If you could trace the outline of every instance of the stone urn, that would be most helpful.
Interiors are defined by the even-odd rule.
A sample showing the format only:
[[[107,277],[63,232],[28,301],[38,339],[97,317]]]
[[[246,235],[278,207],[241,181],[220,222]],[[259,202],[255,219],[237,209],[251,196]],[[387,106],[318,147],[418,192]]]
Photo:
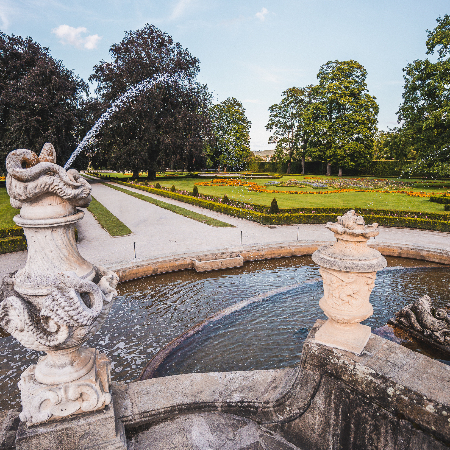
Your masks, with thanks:
[[[0,325],[27,348],[46,352],[46,356],[41,357],[36,365],[30,366],[22,375],[19,383],[23,409],[20,415],[21,421],[34,424],[53,418],[60,418],[76,413],[102,409],[111,402],[110,387],[110,364],[107,358],[93,349],[82,346],[102,325],[113,303],[118,279],[116,274],[103,268],[94,266],[81,256],[76,245],[74,226],[85,214],[76,207],[87,207],[90,202],[91,187],[74,169],[66,171],[56,164],[56,155],[52,144],[45,144],[39,157],[34,152],[24,149],[12,151],[7,157],[6,163],[7,173],[6,185],[12,206],[21,210],[13,220],[24,229],[28,247],[28,257],[25,267],[3,279],[0,292]]]
[[[374,286],[377,271],[387,266],[385,259],[380,252],[367,246],[369,238],[378,235],[377,224],[366,226],[363,218],[352,210],[337,218],[337,223],[328,222],[326,227],[334,233],[336,240],[334,244],[321,247],[312,255],[312,259],[320,266],[320,273],[323,279],[324,295],[320,301],[319,305],[328,318],[315,335],[315,340],[319,343],[349,351],[358,354],[362,352],[371,334],[371,328],[359,323],[372,315],[374,310],[368,299]]]

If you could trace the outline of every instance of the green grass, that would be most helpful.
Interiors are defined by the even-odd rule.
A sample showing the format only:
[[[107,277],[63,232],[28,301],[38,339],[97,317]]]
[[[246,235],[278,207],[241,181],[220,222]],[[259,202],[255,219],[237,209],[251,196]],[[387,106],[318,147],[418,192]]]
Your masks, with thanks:
[[[139,199],[153,204],[157,206],[183,216],[214,227],[234,227],[233,225],[189,210],[175,205],[164,202],[142,194],[136,193],[127,189],[125,189],[105,183],[104,184],[111,188],[127,194]]]
[[[10,199],[7,193],[6,188],[0,188],[0,228],[8,228],[16,225],[13,221],[13,217],[18,214],[19,214],[19,210],[14,208],[10,205]]]
[[[122,222],[115,216],[104,206],[93,197],[88,209],[103,228],[112,236],[122,236],[126,235],[131,234],[131,230]]]
[[[394,194],[374,192],[354,192],[330,194],[300,194],[268,193],[248,191],[246,187],[212,186],[197,186],[200,194],[221,197],[226,194],[230,199],[257,204],[269,207],[274,196],[277,200],[278,204],[281,209],[312,207],[368,208],[425,212],[444,212],[443,205],[430,202],[428,197],[412,197],[405,194]],[[204,181],[208,179],[190,178],[173,181],[158,181],[162,187],[170,188],[174,184],[177,190],[192,192],[194,184],[199,181]],[[412,191],[444,193],[447,189],[429,188],[411,188]],[[320,189],[304,188],[280,188],[274,187],[273,189],[279,190],[320,191]],[[284,176],[279,181],[286,181],[293,178],[302,179],[302,176]],[[269,179],[252,180],[263,186]]]
[[[123,236],[131,233],[132,231],[92,196],[92,201],[88,209],[104,229],[112,236]],[[19,210],[11,207],[9,197],[5,188],[0,188],[0,228],[8,228],[14,226],[16,226],[12,219],[15,215],[19,214]]]

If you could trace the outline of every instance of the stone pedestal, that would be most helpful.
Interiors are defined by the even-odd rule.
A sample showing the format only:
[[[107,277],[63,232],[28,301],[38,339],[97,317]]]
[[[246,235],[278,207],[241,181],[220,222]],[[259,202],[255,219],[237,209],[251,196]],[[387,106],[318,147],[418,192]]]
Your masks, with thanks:
[[[36,450],[40,449],[51,450],[127,450],[124,427],[121,421],[115,419],[113,404],[112,402],[102,410],[72,416],[68,418],[31,425],[21,422],[16,436],[16,450]]]
[[[50,418],[59,419],[72,414],[98,410],[103,408],[111,403],[110,384],[110,361],[105,355],[97,353],[95,349],[84,349],[86,353],[91,355],[89,363],[88,372],[75,380],[71,380],[73,370],[66,370],[70,366],[61,364],[70,377],[66,382],[58,382],[49,375],[47,380],[43,379],[38,380],[36,371],[39,366],[35,365],[28,367],[22,375],[19,384],[22,401],[22,411],[19,417],[23,422],[43,422]],[[40,359],[48,358],[48,355]]]
[[[337,240],[335,244],[322,247],[315,252],[312,257],[315,262],[321,266],[320,271],[323,279],[324,295],[319,304],[322,309],[329,319],[325,323],[316,333],[315,339],[318,343],[360,354],[363,350],[371,334],[370,327],[359,324],[373,314],[373,309],[369,301],[370,294],[374,286],[377,271],[386,266],[386,260],[377,250],[367,247],[367,242],[369,238],[378,234],[377,225],[365,226],[364,219],[353,211],[349,211],[343,216],[338,218],[338,223],[327,223],[327,228],[334,232]]]
[[[109,270],[94,266],[83,258],[79,252],[75,241],[74,226],[85,214],[77,208],[88,207],[91,199],[89,183],[75,170],[65,170],[56,164],[56,154],[52,144],[45,144],[39,156],[29,150],[19,149],[8,154],[6,162],[7,174],[6,183],[11,205],[20,209],[20,214],[13,219],[24,228],[28,246],[28,258],[25,267],[5,278],[0,289],[0,325],[26,347],[48,353],[23,373],[19,383],[23,409],[20,415],[22,435],[28,437],[17,447],[34,449],[117,448],[107,445],[103,447],[95,443],[95,432],[89,433],[84,424],[61,426],[61,431],[68,427],[68,436],[58,429],[59,423],[72,424],[70,417],[92,412],[94,421],[103,416],[93,413],[111,404],[110,383],[110,363],[106,356],[81,346],[99,330],[112,306],[118,280],[117,275]],[[51,427],[58,428],[53,434],[62,438],[40,441],[38,437]],[[99,442],[114,440],[111,428]],[[87,440],[82,448],[76,444],[81,438]],[[114,425],[114,413],[110,408],[111,420]],[[103,433],[104,424],[99,422],[99,429]],[[60,444],[73,440],[73,444]]]

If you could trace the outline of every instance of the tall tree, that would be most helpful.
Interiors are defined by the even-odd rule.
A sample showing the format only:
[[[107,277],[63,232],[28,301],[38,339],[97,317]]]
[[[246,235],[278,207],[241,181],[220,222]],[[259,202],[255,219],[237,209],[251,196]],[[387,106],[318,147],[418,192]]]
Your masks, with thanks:
[[[246,168],[251,157],[253,156],[250,150],[250,131],[251,123],[246,116],[244,107],[237,99],[232,97],[211,107],[210,112],[212,124],[212,130],[213,138],[209,143],[207,149],[207,153],[210,163],[214,167],[221,166],[233,171],[238,170],[242,170]]]
[[[312,86],[308,86],[304,88],[291,87],[282,93],[283,98],[280,103],[269,106],[269,121],[266,126],[267,131],[273,132],[269,139],[269,143],[276,143],[275,157],[288,163],[288,168],[287,173],[290,173],[290,166],[291,162],[301,159],[302,165],[302,174],[304,174],[305,166],[305,159],[309,154],[310,129],[307,125],[307,111],[313,100],[313,95]]]
[[[203,165],[203,154],[204,138],[208,135],[209,125],[208,109],[210,102],[210,96],[207,87],[194,82],[199,70],[199,61],[171,37],[154,26],[147,24],[144,28],[126,33],[124,39],[119,43],[111,46],[110,51],[112,58],[111,62],[102,61],[94,67],[94,71],[89,80],[99,83],[96,91],[105,108],[122,95],[131,87],[153,77],[166,74],[182,78],[187,83],[160,83],[149,89],[134,99],[111,117],[109,126],[103,127],[98,140],[99,153],[94,159],[106,161],[111,168],[132,170],[135,176],[142,170],[147,170],[150,178],[154,178],[158,169],[165,166],[189,169]]]
[[[404,71],[405,86],[404,84],[403,102],[400,106],[398,113],[398,120],[403,122],[402,127],[411,137],[412,145],[418,156],[417,162],[409,170],[413,172],[431,173],[441,176],[450,176],[450,89],[450,16],[446,15],[437,19],[437,25],[435,29],[427,32],[427,54],[437,56],[437,60],[433,62],[428,59],[417,60],[407,65]]]
[[[375,98],[368,93],[366,81],[367,72],[363,66],[356,61],[351,60],[347,61],[329,61],[321,67],[317,76],[319,83],[313,89],[316,100],[310,107],[310,123],[314,130],[314,139],[316,148],[328,164],[328,168],[332,164],[339,167],[339,175],[342,175],[342,168],[360,167],[369,163],[373,156],[373,146],[375,135],[377,131],[377,117],[379,108]]]
[[[7,154],[15,148],[26,148],[39,152],[45,142],[51,142],[56,148],[58,164],[64,164],[76,146],[80,137],[76,133],[84,114],[79,106],[88,90],[87,84],[51,56],[48,48],[42,47],[29,37],[9,36],[0,32],[0,159],[4,160]]]

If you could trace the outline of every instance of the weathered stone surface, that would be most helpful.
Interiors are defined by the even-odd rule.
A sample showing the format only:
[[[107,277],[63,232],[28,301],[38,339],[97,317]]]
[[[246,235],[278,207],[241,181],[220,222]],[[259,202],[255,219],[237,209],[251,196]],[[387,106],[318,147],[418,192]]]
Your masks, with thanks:
[[[179,375],[134,383],[113,385],[113,390],[118,401],[118,413],[127,428],[131,430],[144,425],[148,426],[166,420],[172,420],[181,414],[205,411],[218,411],[235,414],[252,420],[282,434],[290,442],[306,450],[344,449],[349,450],[371,449],[384,450],[414,450],[418,448],[440,450],[450,444],[450,368],[425,356],[374,335],[371,336],[364,352],[360,355],[321,345],[314,340],[315,333],[323,322],[319,321],[304,344],[301,365],[294,369],[267,371]]]
[[[320,323],[311,332],[303,348],[301,366],[304,373],[310,370],[320,374],[320,385],[306,412],[290,421],[273,427],[293,443],[302,444],[305,449],[378,449],[388,450],[443,449],[450,445],[450,428],[449,424],[450,410],[450,367],[372,334],[364,352],[360,356],[318,344],[312,339]]]
[[[175,257],[161,258],[122,264],[109,267],[109,269],[117,273],[121,282],[157,274],[189,269],[193,269],[195,260],[213,261],[222,258],[223,252],[212,252],[210,253],[196,253],[180,255]],[[238,254],[243,258],[243,262],[285,257],[310,255],[325,243],[317,242],[304,242],[294,241],[293,242],[265,245],[257,245],[245,246],[234,249],[230,249],[229,254]]]
[[[225,253],[223,254],[219,254],[212,258],[208,257],[199,257],[193,260],[194,269],[198,272],[202,272],[222,269],[238,267],[243,267],[244,260],[242,256],[238,254],[234,253]]]
[[[358,354],[362,352],[370,336],[370,327],[359,324],[373,314],[373,309],[369,301],[370,294],[375,284],[376,271],[386,266],[386,260],[377,250],[367,247],[368,238],[378,235],[377,224],[365,226],[364,219],[352,210],[337,218],[337,223],[329,223],[325,226],[334,232],[337,241],[332,245],[328,245],[320,248],[312,255],[312,259],[321,267],[320,272],[323,279],[324,295],[318,304],[329,319],[315,335],[318,343],[338,348]]]
[[[140,432],[131,437],[129,444],[129,450],[168,450],[245,450],[256,449],[277,450],[302,450],[276,434],[272,433],[248,419],[232,415],[220,413],[198,413],[194,414],[183,415],[172,420],[157,425],[145,431]]]
[[[108,268],[118,274],[121,282],[158,274],[194,268],[193,260],[200,257],[214,259],[218,253],[197,253],[179,255],[175,257],[159,258],[141,261],[128,262]],[[319,248],[330,244],[322,242],[292,241],[275,244],[245,246],[231,250],[239,253],[243,258],[244,262],[251,261],[294,256],[302,256],[311,255]],[[396,256],[446,264],[450,264],[450,252],[442,250],[413,245],[380,244],[372,240],[367,246],[377,250],[385,256]]]
[[[300,366],[293,369],[223,373],[191,374],[160,378],[131,383],[113,383],[113,397],[117,407],[116,415],[126,427],[131,441],[142,446],[145,442],[166,443],[166,448],[190,448],[183,439],[192,437],[192,431],[197,429],[194,422],[178,421],[179,417],[195,417],[198,413],[215,412],[233,414],[250,420],[280,434],[288,441],[305,450],[339,449],[352,450],[415,450],[419,449],[442,450],[450,445],[450,367],[377,336],[371,336],[364,352],[358,355],[319,344],[314,340],[315,333],[323,322],[319,320],[304,345]],[[27,428],[22,424],[19,433],[20,440],[24,429],[32,430],[54,425],[51,422]],[[226,437],[211,432],[224,446],[228,445],[226,426],[221,429]],[[216,423],[219,431],[220,419],[209,416],[205,433]],[[166,440],[174,428],[178,428],[177,440]],[[61,436],[70,436],[73,431],[64,425]],[[81,415],[64,421],[63,425],[89,416]],[[264,448],[255,443],[252,448]]]
[[[10,450],[15,448],[15,441],[17,429],[20,421],[19,416],[19,411],[13,410],[6,411],[0,411],[0,450]]]
[[[116,421],[112,404],[102,410],[74,416],[62,420],[46,422],[30,426],[21,421],[17,434],[16,445],[17,450],[120,450],[127,450],[125,434],[123,426],[120,421]]]
[[[351,210],[342,216],[338,216],[337,223],[328,222],[326,227],[335,233],[336,241],[334,244],[321,247],[313,254],[313,260],[320,266],[329,269],[350,272],[375,272],[386,267],[386,261],[378,251],[372,248],[367,247],[367,242],[369,238],[378,235],[377,224],[369,225],[365,225],[363,217]]]
[[[450,355],[450,315],[447,309],[441,308],[434,308],[431,304],[431,299],[426,295],[406,306],[396,313],[394,318],[389,319],[389,324],[402,329],[414,337],[443,352]]]
[[[147,423],[155,422],[188,411],[215,410],[219,408],[224,411],[231,412],[247,410],[245,416],[250,418],[265,417],[268,421],[272,420],[275,403],[280,398],[288,394],[298,376],[297,369],[283,369],[258,371],[197,374],[198,373],[152,379],[127,384],[123,383],[112,383],[113,395],[117,400],[117,414],[121,421],[128,427],[133,427]],[[310,394],[305,386],[301,393],[308,399]]]
[[[12,206],[21,209],[20,214],[14,218],[17,224],[23,227],[28,246],[28,257],[25,267],[4,279],[0,291],[0,325],[27,348],[47,352],[46,356],[39,359],[38,364],[27,369],[20,383],[23,410],[20,415],[21,420],[36,423],[55,417],[65,416],[81,411],[95,410],[109,404],[109,362],[103,357],[97,357],[94,350],[80,348],[102,325],[112,305],[112,300],[117,294],[118,276],[109,270],[94,266],[83,258],[79,252],[75,241],[74,226],[84,215],[77,207],[87,207],[91,199],[91,186],[74,170],[66,171],[56,164],[56,154],[51,144],[45,144],[39,157],[31,151],[23,149],[15,150],[8,155],[6,162],[8,174],[6,183]]]
[[[34,365],[28,367],[22,375],[19,384],[21,392],[23,410],[19,418],[25,422],[41,422],[49,418],[56,419],[76,413],[101,409],[111,403],[111,395],[109,391],[110,381],[110,361],[105,355],[97,353],[95,349],[83,349],[92,356],[91,369],[85,374],[75,380],[67,382],[47,384],[37,381],[35,372],[38,366]],[[67,370],[69,377],[72,378],[73,368]]]

